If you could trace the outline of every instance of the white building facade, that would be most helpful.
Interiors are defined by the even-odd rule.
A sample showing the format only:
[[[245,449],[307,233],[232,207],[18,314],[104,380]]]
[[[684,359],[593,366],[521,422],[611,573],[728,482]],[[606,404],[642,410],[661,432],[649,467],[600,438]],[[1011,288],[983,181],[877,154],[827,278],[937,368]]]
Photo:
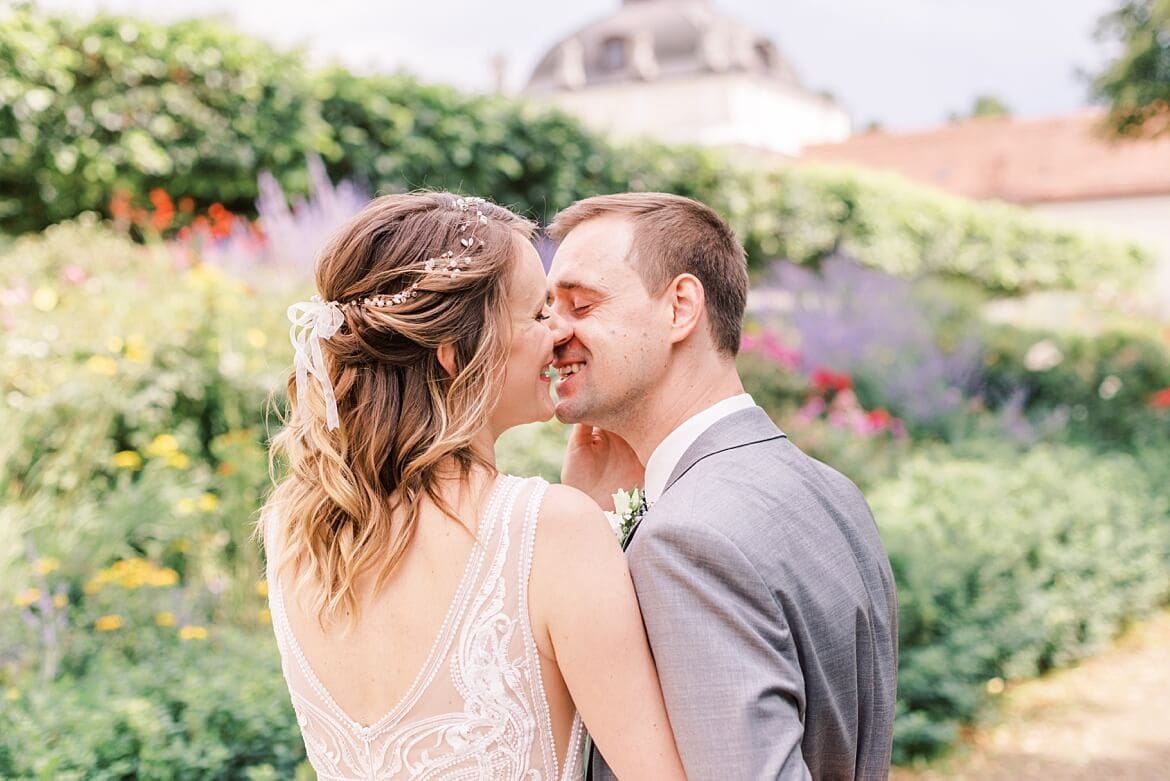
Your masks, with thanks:
[[[537,65],[523,93],[533,101],[561,108],[581,118],[589,126],[619,138],[647,137],[670,143],[710,146],[781,160],[798,157],[806,145],[838,142],[850,137],[850,117],[830,98],[807,90],[772,41],[718,12],[711,0],[625,0],[618,11],[555,44]]]

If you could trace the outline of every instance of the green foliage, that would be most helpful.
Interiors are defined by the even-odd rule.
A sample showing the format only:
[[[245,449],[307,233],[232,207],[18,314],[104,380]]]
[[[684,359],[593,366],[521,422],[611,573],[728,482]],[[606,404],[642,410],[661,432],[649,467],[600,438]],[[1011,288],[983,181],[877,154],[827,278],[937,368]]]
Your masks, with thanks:
[[[6,337],[0,341],[0,424],[7,433],[0,445],[0,473],[10,538],[0,541],[0,564],[9,564],[13,577],[0,588],[8,599],[29,567],[27,549],[59,560],[75,594],[94,569],[116,560],[142,555],[177,569],[185,584],[216,583],[218,598],[204,608],[202,597],[188,607],[206,616],[234,614],[260,571],[259,550],[249,539],[252,520],[269,484],[265,452],[266,410],[287,371],[287,356],[272,359],[272,348],[286,343],[279,308],[259,306],[257,292],[210,266],[180,267],[164,247],[143,247],[90,222],[63,224],[16,242],[0,264],[0,286],[14,303],[2,309]],[[265,294],[285,295],[276,279]]]
[[[534,423],[516,427],[504,433],[497,442],[497,465],[502,473],[525,476],[538,475],[552,483],[560,482],[561,467],[571,427],[554,420],[544,423]]]
[[[948,119],[951,123],[972,119],[991,117],[1006,117],[1012,114],[1011,108],[998,97],[994,95],[983,94],[976,96],[969,112],[965,114],[953,113],[949,114]]]
[[[1067,419],[1067,435],[1080,440],[1113,447],[1170,441],[1170,420],[1150,403],[1156,393],[1170,386],[1170,354],[1163,343],[1142,334],[1114,331],[1093,335],[1033,331],[1002,325],[986,329],[983,398],[994,408],[1016,401],[1022,402],[1024,412],[1034,419],[1056,415]]]
[[[959,724],[974,719],[987,699],[988,681],[1034,676],[1102,649],[1122,628],[1170,599],[1170,453],[1163,447],[1141,449],[1131,456],[1071,447],[1043,446],[1022,454],[1002,445],[970,444],[952,453],[923,450],[906,461],[896,478],[868,492],[898,584],[900,613],[899,710],[895,739],[896,762],[945,749]]]
[[[103,210],[119,187],[141,196],[157,186],[205,205],[217,200],[239,214],[252,212],[258,172],[270,169],[288,193],[303,193],[307,186],[302,157],[312,151],[322,156],[332,177],[363,181],[376,193],[424,187],[481,193],[541,220],[585,195],[630,190],[668,191],[697,198],[713,206],[735,226],[757,271],[776,256],[812,265],[839,251],[893,274],[941,273],[971,278],[994,290],[1013,291],[1131,281],[1151,261],[1146,252],[1130,244],[1088,238],[1006,205],[969,203],[883,176],[825,169],[742,170],[715,151],[647,143],[614,145],[567,116],[496,96],[470,96],[400,76],[357,76],[337,68],[306,74],[297,53],[285,53],[207,20],[163,26],[105,15],[86,22],[20,5],[0,13],[0,158],[0,231],[32,231],[87,210]]]
[[[586,193],[607,192],[626,188],[606,144],[565,113],[539,110],[500,97],[463,95],[450,87],[420,84],[405,76],[355,76],[342,69],[331,69],[316,76],[312,84],[323,118],[335,136],[334,153],[325,153],[331,178],[366,182],[377,193],[426,188],[490,194],[493,199],[544,220]]]
[[[257,171],[271,169],[294,191],[304,191],[303,159],[306,151],[328,147],[330,137],[308,88],[298,52],[279,53],[264,43],[210,20],[184,21],[169,25],[105,15],[83,22],[73,14],[48,14],[28,5],[0,8],[0,190],[0,229],[16,232],[38,229],[88,210],[102,210],[119,187],[142,194],[157,186],[207,203],[218,202],[249,211],[257,193]]]
[[[1170,133],[1170,2],[1166,0],[1125,0],[1117,10],[1103,17],[1098,28],[1098,38],[1120,46],[1122,52],[1094,79],[1093,88],[1096,96],[1110,103],[1110,123],[1119,135],[1140,136]]]
[[[798,263],[814,265],[833,255],[843,254],[898,277],[931,274],[968,278],[993,291],[1014,292],[1053,288],[1088,288],[1106,281],[1132,285],[1151,265],[1152,255],[1136,245],[1093,237],[1049,223],[1014,206],[997,203],[977,203],[938,193],[887,174],[840,169],[798,167],[758,173],[752,198],[745,209],[729,212],[746,243],[763,257],[783,257]]]
[[[46,686],[29,681],[28,688],[12,688],[0,714],[0,776],[7,779],[218,779],[265,779],[310,778],[299,731],[279,669],[279,658],[271,634],[227,629],[217,631],[210,640],[184,642],[142,630],[129,639],[127,650],[110,645],[99,650],[82,676],[65,675]]]

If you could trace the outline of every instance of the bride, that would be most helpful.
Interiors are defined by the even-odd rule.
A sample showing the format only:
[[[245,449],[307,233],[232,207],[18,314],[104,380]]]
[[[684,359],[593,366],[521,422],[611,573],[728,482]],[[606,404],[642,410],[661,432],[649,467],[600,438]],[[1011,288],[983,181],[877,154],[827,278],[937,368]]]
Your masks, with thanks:
[[[289,308],[296,365],[289,383],[290,411],[272,452],[289,467],[260,516],[272,616],[286,680],[310,761],[321,779],[580,779],[585,729],[620,778],[684,778],[626,564],[610,526],[597,505],[572,488],[497,473],[493,445],[505,429],[552,416],[548,373],[557,325],[548,307],[543,267],[530,241],[534,226],[505,208],[441,192],[378,197],[340,231],[321,256],[315,276],[320,296]]]

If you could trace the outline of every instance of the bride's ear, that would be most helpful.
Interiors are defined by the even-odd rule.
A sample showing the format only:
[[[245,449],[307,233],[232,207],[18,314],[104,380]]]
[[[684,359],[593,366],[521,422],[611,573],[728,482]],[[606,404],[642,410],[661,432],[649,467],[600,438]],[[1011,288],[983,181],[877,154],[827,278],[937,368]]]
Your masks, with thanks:
[[[441,343],[436,352],[438,360],[444,371],[449,378],[453,378],[456,374],[455,349],[453,343]]]

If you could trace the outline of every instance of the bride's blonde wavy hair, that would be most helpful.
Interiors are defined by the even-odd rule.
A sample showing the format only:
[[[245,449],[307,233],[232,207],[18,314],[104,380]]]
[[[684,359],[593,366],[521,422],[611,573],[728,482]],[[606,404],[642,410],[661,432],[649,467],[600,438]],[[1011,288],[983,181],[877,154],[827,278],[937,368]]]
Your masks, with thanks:
[[[341,613],[351,626],[358,613],[356,583],[366,573],[376,573],[375,588],[381,588],[413,539],[422,504],[428,496],[443,512],[453,513],[439,492],[439,477],[455,467],[464,481],[475,465],[495,469],[472,450],[472,440],[487,421],[509,349],[507,283],[521,240],[531,240],[535,225],[504,208],[484,201],[475,205],[488,220],[474,226],[475,246],[464,251],[468,213],[454,194],[434,192],[384,196],[374,200],[335,236],[317,261],[316,286],[325,301],[347,302],[414,289],[414,296],[392,306],[352,305],[343,308],[344,323],[336,334],[320,342],[336,397],[340,426],[330,432],[319,382],[297,389],[295,370],[288,380],[289,399],[301,398],[271,442],[270,458],[287,460],[288,473],[276,486],[260,515],[279,524],[280,551],[276,571],[295,573],[296,592],[310,594],[308,603],[323,628]],[[428,261],[451,251],[467,257],[457,275],[428,270]],[[436,353],[443,343],[453,346],[455,372],[447,374]]]

